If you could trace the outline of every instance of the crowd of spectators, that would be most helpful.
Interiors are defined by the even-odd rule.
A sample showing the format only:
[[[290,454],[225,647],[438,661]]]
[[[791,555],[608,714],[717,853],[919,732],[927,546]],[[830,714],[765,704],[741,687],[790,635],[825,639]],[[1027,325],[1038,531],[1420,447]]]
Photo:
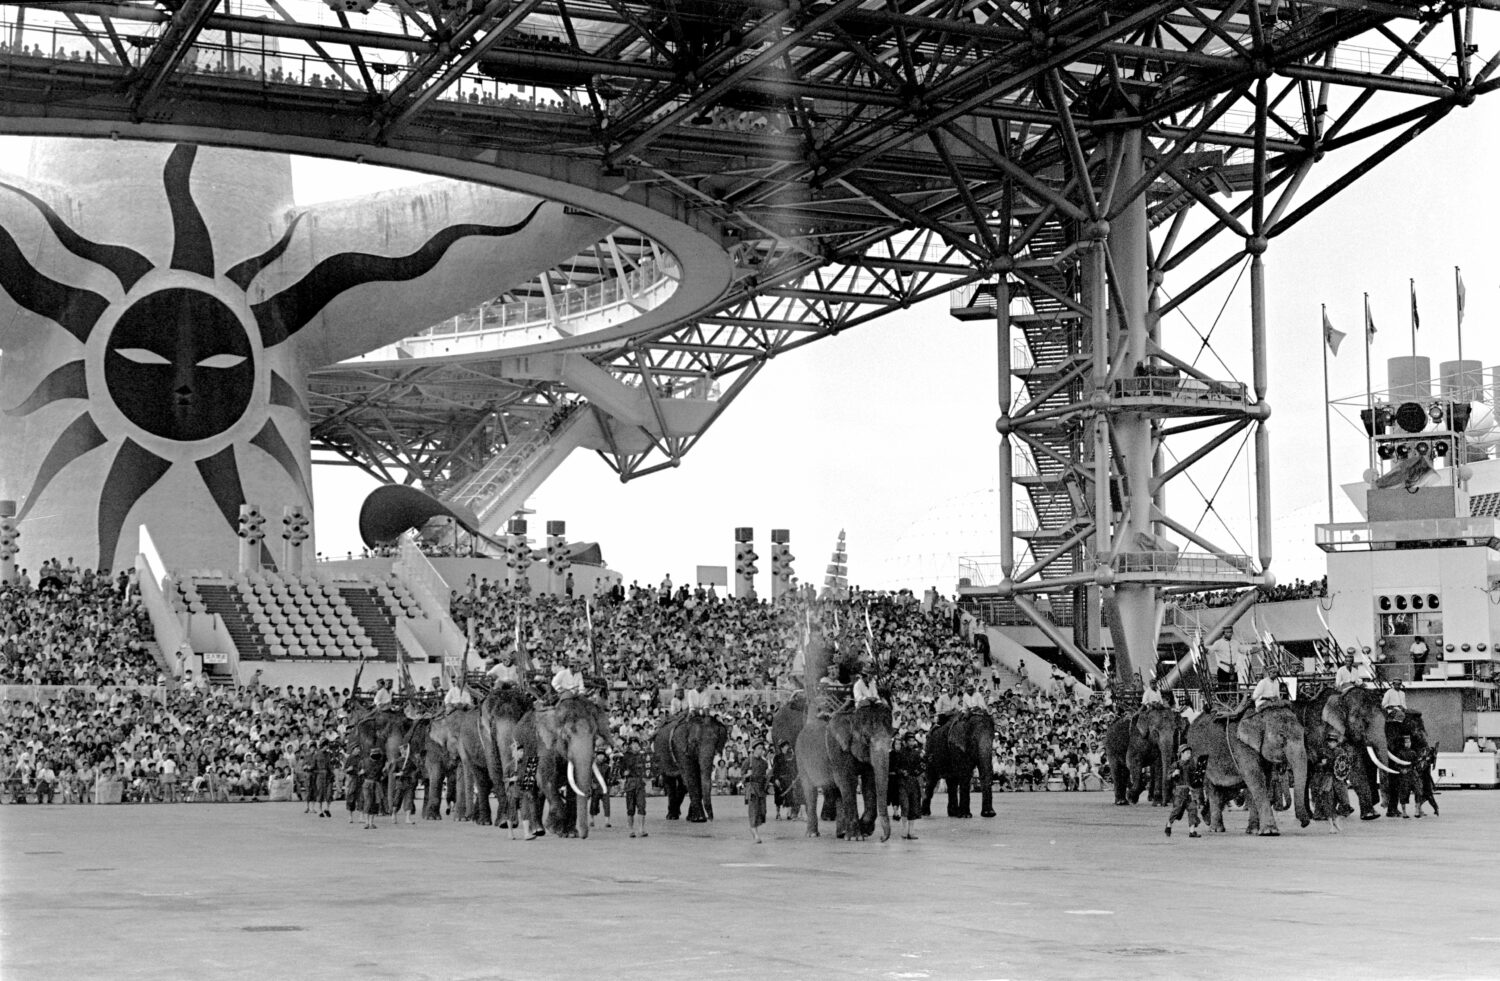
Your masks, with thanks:
[[[1327,575],[1312,581],[1306,581],[1299,577],[1290,583],[1279,583],[1267,591],[1262,592],[1260,602],[1277,602],[1326,597],[1327,593]],[[1226,607],[1232,605],[1243,593],[1239,590],[1220,590],[1200,594],[1194,602],[1181,604],[1188,608],[1207,608]]]
[[[0,587],[0,685],[109,685],[161,683],[162,679],[156,660],[147,648],[148,622],[127,574],[111,577],[52,559],[41,565],[34,584],[28,571],[22,569],[15,584]]]
[[[100,781],[120,783],[124,802],[141,803],[182,800],[291,799],[300,759],[322,742],[340,741],[348,690],[209,686],[191,683],[174,688],[160,687],[67,688],[54,699],[0,701],[0,784],[7,802],[89,803]]]

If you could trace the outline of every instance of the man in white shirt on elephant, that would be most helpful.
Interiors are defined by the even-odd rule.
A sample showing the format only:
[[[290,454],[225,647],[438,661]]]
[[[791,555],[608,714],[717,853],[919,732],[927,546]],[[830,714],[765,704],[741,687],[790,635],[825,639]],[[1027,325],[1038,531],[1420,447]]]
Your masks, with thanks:
[[[1256,712],[1260,710],[1267,702],[1281,699],[1281,692],[1279,680],[1274,676],[1267,674],[1257,684],[1252,693],[1252,698]]]
[[[552,688],[559,698],[579,696],[584,695],[584,678],[579,674],[575,673],[566,662],[559,660],[557,669],[551,680]]]

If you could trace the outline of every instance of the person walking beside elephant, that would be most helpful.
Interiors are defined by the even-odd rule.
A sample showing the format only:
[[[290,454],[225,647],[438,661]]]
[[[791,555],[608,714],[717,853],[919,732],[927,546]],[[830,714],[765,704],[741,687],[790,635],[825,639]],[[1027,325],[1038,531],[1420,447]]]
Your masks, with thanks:
[[[1176,763],[1169,772],[1168,778],[1171,789],[1171,810],[1164,832],[1169,838],[1172,834],[1172,824],[1186,814],[1190,828],[1189,837],[1199,838],[1200,811],[1203,805],[1204,783],[1203,768],[1193,757],[1191,748],[1185,746],[1181,751]]]
[[[589,796],[589,814],[591,827],[602,809],[606,828],[611,827],[610,794],[610,787],[601,780],[596,780],[591,786]],[[595,772],[603,778],[611,774],[611,764],[607,751],[601,748],[595,753]]]
[[[744,785],[744,797],[747,805],[751,834],[756,844],[762,843],[758,828],[765,823],[767,790],[770,765],[770,755],[766,744],[760,741],[754,748],[754,752],[746,763]]]
[[[616,779],[621,784],[625,801],[629,834],[631,838],[637,837],[636,822],[639,815],[639,837],[646,837],[645,823],[646,807],[646,783],[645,779],[646,763],[640,738],[632,736],[627,743],[627,749],[616,762]]]

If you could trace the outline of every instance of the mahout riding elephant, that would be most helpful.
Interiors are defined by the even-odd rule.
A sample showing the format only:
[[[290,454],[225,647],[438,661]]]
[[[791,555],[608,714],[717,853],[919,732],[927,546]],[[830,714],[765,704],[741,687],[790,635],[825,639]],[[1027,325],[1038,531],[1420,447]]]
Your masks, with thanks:
[[[1130,799],[1132,803],[1138,800],[1146,784],[1149,769],[1150,788],[1149,799],[1154,804],[1168,804],[1166,774],[1177,754],[1180,740],[1186,729],[1186,720],[1178,712],[1167,706],[1158,704],[1145,707],[1136,713],[1132,725],[1126,763],[1130,779]]]
[[[993,746],[994,722],[990,713],[981,709],[973,709],[955,715],[942,725],[929,732],[926,745],[926,768],[923,813],[930,815],[932,799],[938,780],[945,780],[947,789],[947,813],[949,817],[972,818],[970,802],[970,781],[977,767],[980,778],[982,801],[981,815],[987,818],[996,816],[993,807]]]
[[[1250,812],[1245,833],[1272,836],[1280,834],[1275,821],[1272,794],[1273,772],[1280,765],[1290,770],[1293,806],[1299,822],[1304,828],[1311,822],[1308,807],[1308,774],[1305,732],[1292,706],[1282,700],[1265,704],[1261,709],[1224,717],[1211,713],[1201,714],[1188,728],[1187,741],[1195,758],[1205,763],[1205,788],[1209,806],[1210,831],[1224,832],[1222,817],[1224,802],[1242,789],[1246,791]]]
[[[516,801],[507,791],[515,764],[516,730],[521,720],[534,706],[535,699],[528,691],[507,686],[490,691],[480,704],[480,739],[490,782],[496,793],[502,821],[512,828],[517,826]]]
[[[484,826],[491,823],[489,796],[493,789],[480,732],[481,710],[465,705],[446,707],[430,720],[425,751],[425,765],[428,787],[424,819],[440,820],[441,788],[445,777],[452,779],[457,789],[456,810],[460,820],[471,820]]]
[[[523,716],[515,728],[515,743],[521,750],[525,759],[537,758],[537,781],[546,796],[547,818],[553,832],[561,836],[573,837],[572,830],[564,827],[564,807],[558,791],[559,771],[566,771],[567,782],[582,803],[577,809],[576,837],[588,838],[587,804],[593,781],[606,782],[594,765],[596,740],[602,738],[606,744],[612,743],[607,712],[602,705],[585,696],[563,697],[554,706],[534,707]]]
[[[799,777],[807,807],[807,836],[818,837],[818,816],[815,805],[817,789],[836,790],[838,794],[838,836],[862,840],[873,832],[877,817],[881,828],[881,841],[889,840],[890,820],[887,805],[890,754],[893,736],[891,708],[882,702],[872,702],[859,707],[842,709],[826,719],[810,714],[795,739]],[[866,814],[859,814],[857,792],[862,789]]]
[[[665,722],[653,735],[652,743],[656,773],[661,775],[668,800],[667,820],[678,820],[681,816],[681,805],[685,796],[691,798],[686,821],[696,823],[713,820],[712,797],[712,776],[715,757],[724,749],[730,731],[723,722],[712,716],[689,716]]]
[[[1385,713],[1380,704],[1381,693],[1360,687],[1354,687],[1341,691],[1326,689],[1307,700],[1310,706],[1301,712],[1315,711],[1327,727],[1328,739],[1333,745],[1346,744],[1355,749],[1348,781],[1358,796],[1361,820],[1373,820],[1381,815],[1377,808],[1379,793],[1378,773],[1395,774],[1412,763],[1405,758],[1391,753],[1387,740]]]

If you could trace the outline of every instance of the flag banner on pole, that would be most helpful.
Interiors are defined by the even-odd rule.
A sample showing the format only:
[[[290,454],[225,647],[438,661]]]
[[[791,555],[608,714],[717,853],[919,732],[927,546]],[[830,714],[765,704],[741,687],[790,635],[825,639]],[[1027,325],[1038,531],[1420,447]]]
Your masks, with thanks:
[[[1366,294],[1364,311],[1365,313],[1365,325],[1368,337],[1372,339],[1378,331],[1372,317],[1369,303],[1368,294]]]
[[[1332,326],[1325,309],[1323,313],[1323,326],[1325,342],[1333,355],[1337,356],[1339,347],[1346,334],[1337,330]]]
[[[1411,308],[1411,321],[1413,331],[1419,330],[1420,325],[1418,306],[1414,283],[1414,279],[1410,279],[1410,286]]]
[[[1466,298],[1466,289],[1462,279],[1459,267],[1455,267],[1457,306],[1457,322],[1460,329],[1463,324],[1465,314]]]

